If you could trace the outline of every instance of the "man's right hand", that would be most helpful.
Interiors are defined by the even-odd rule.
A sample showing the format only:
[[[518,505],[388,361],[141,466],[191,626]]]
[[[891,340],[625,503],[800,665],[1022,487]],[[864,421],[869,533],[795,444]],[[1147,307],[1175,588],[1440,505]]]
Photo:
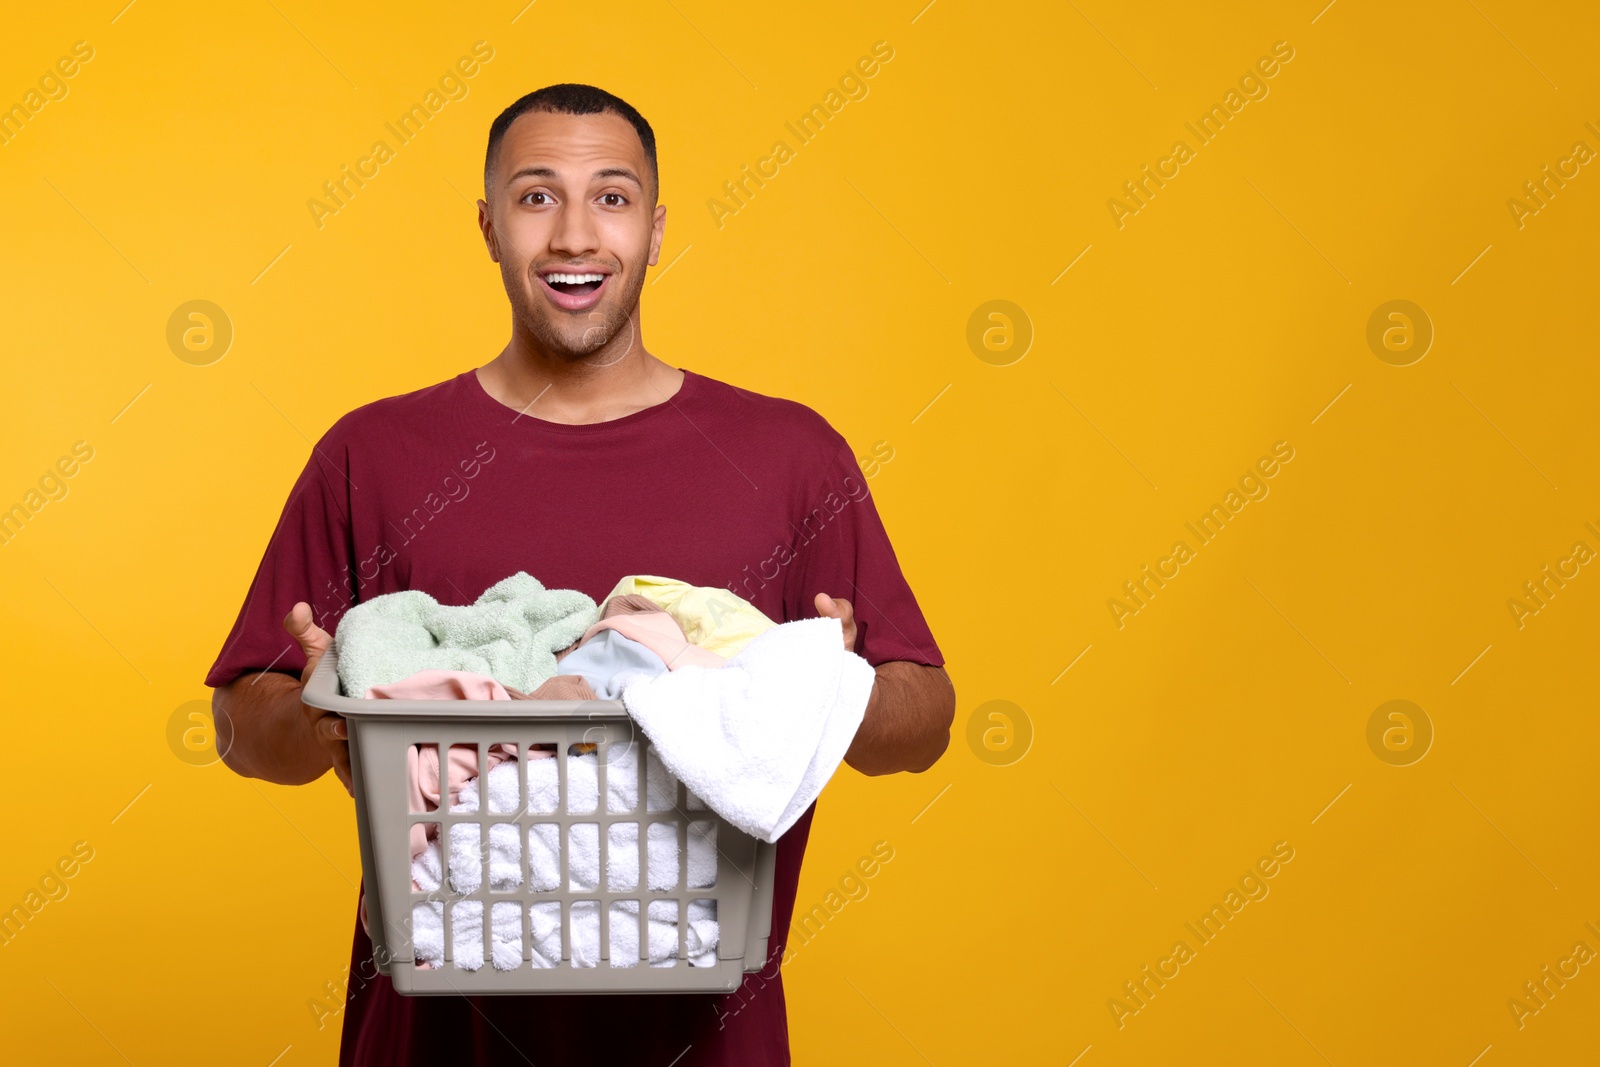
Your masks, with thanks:
[[[353,784],[350,766],[347,725],[343,717],[331,712],[302,703],[302,708],[316,741],[328,751],[334,771],[353,797]],[[328,633],[314,624],[309,603],[297,602],[283,621],[284,628],[300,646],[307,662],[301,676],[301,686],[307,684],[332,640]]]

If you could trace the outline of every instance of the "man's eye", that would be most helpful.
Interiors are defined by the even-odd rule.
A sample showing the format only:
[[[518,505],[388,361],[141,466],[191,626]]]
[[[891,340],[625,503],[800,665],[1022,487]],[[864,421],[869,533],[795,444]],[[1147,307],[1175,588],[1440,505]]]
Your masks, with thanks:
[[[525,203],[529,197],[548,197],[550,194],[540,191],[533,191],[524,195],[523,199]]]
[[[626,199],[621,194],[612,193],[603,195],[602,199],[608,202],[606,206],[622,206]],[[614,199],[617,203],[609,203]]]

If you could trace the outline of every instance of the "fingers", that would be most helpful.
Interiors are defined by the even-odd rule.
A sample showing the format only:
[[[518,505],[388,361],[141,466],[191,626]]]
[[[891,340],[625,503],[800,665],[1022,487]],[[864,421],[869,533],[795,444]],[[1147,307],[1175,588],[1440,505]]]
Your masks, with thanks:
[[[320,712],[319,717],[312,722],[313,731],[318,742],[330,748],[339,743],[347,742],[348,736],[348,726],[341,716],[326,712]]]
[[[829,617],[838,618],[847,623],[853,618],[853,608],[850,601],[831,597],[824,593],[818,593],[815,598],[814,603],[819,615]]]
[[[313,738],[317,744],[332,752],[341,747],[347,748],[348,736],[348,726],[343,717],[302,704],[310,722]]]
[[[335,774],[353,797],[353,780],[348,741],[348,723],[340,716],[318,710],[318,717],[311,722],[314,739],[329,752],[331,764]]]
[[[309,657],[315,652],[318,656],[326,649],[331,641],[330,635],[314,623],[310,606],[304,602],[297,602],[283,621],[284,628],[301,646],[303,652]]]
[[[297,602],[283,621],[284,628],[299,644],[306,662],[302,672],[302,683],[308,683],[319,662],[331,643],[330,635],[314,623],[310,606],[304,602]]]

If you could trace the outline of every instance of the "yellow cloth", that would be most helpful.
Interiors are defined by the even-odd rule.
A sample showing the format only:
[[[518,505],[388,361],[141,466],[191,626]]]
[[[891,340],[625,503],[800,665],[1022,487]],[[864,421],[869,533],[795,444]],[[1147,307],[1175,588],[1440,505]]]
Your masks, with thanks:
[[[692,586],[683,581],[651,575],[630,575],[620,580],[602,604],[618,596],[632,594],[642,595],[668,613],[680,626],[689,642],[726,657],[732,657],[757,635],[777,625],[751,604],[726,588]]]

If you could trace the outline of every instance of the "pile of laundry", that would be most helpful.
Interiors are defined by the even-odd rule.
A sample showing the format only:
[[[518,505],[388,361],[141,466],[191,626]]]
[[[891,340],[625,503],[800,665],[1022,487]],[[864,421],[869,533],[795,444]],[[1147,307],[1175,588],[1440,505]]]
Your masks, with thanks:
[[[413,888],[431,893],[446,883],[441,853],[448,855],[448,884],[453,891],[472,894],[482,886],[484,858],[487,854],[489,887],[499,892],[526,887],[545,892],[561,889],[559,824],[535,823],[526,831],[526,866],[523,832],[516,823],[491,823],[485,850],[478,824],[451,825],[447,852],[436,834],[417,847],[423,825],[413,826]],[[599,824],[581,822],[570,829],[567,890],[631,891],[639,888],[638,822],[610,826],[604,886],[599,875]],[[651,890],[670,891],[680,883],[678,836],[671,824],[651,823],[646,834],[646,884]],[[484,964],[481,900],[464,900],[451,904],[453,960],[456,967],[475,971]],[[607,748],[607,811],[628,812],[638,809],[637,743],[627,742]],[[491,959],[497,970],[522,967],[523,926],[519,903],[504,901],[491,906]],[[532,966],[548,969],[562,961],[560,904],[550,900],[531,905]],[[715,900],[690,901],[685,944],[691,967],[714,965],[718,940]],[[688,823],[688,888],[713,887],[717,878],[716,823],[707,820]],[[515,754],[495,745],[489,754],[487,812],[511,814],[518,809],[519,781]],[[472,750],[455,750],[447,760],[450,779],[445,800],[453,813],[479,813],[481,785]],[[678,950],[677,901],[651,901],[647,913],[650,966],[673,966]],[[443,966],[443,902],[427,901],[413,906],[413,941],[417,959],[433,967]],[[593,901],[572,904],[570,957],[573,967],[599,967],[600,943],[598,908]],[[620,900],[612,905],[609,934],[612,966],[636,966],[639,961],[638,903]],[[528,764],[528,813],[552,813],[558,810],[558,780],[554,753],[533,749]],[[598,811],[597,753],[589,752],[568,761],[568,809],[575,812]],[[676,784],[651,751],[647,755],[646,812],[671,811],[676,799]],[[439,788],[439,766],[432,746],[422,746],[416,766],[424,797]]]
[[[344,694],[377,699],[619,699],[650,744],[647,762],[647,810],[671,810],[680,780],[687,788],[690,808],[709,808],[739,830],[775,842],[814,801],[836,769],[861,723],[876,675],[865,660],[844,648],[840,621],[823,617],[776,624],[731,591],[647,575],[625,576],[599,605],[581,591],[549,589],[523,571],[492,586],[471,606],[442,605],[420,590],[387,594],[349,609],[334,636]],[[491,746],[481,776],[476,748],[452,748],[443,758],[427,745],[411,747],[408,769],[413,811],[476,811],[486,777],[489,813],[517,809],[520,764],[527,769],[528,813],[553,812],[558,799],[555,751]],[[598,824],[573,826],[568,845],[569,886],[559,886],[559,825],[534,823],[526,834],[510,821],[490,827],[487,864],[490,889],[556,890],[599,889]],[[411,837],[414,888],[472,893],[481,888],[485,854],[476,824],[453,825],[447,844],[437,840],[438,827],[415,824]],[[457,966],[473,970],[484,965],[482,900],[451,904],[452,957]],[[522,967],[522,905],[504,900],[491,906],[490,960],[496,968]],[[631,811],[637,808],[637,746],[629,742],[607,746],[608,811]],[[639,887],[637,824],[615,824],[608,834],[607,890]],[[670,825],[652,824],[647,833],[647,886],[668,891],[679,884],[678,839]],[[672,966],[679,944],[677,900],[657,900],[647,906],[648,954],[652,966]],[[714,900],[689,902],[685,938],[691,963],[714,964],[718,934]],[[639,904],[618,900],[612,904],[609,933],[613,966],[639,963]],[[553,966],[561,960],[560,904],[551,900],[531,906],[534,966]],[[597,965],[600,919],[596,903],[571,905],[570,956],[575,966]],[[713,822],[690,823],[687,885],[697,888],[713,885],[717,866]],[[413,911],[413,939],[419,959],[437,967],[443,956],[443,903],[422,902]],[[568,761],[569,812],[593,811],[598,800],[597,754],[587,745],[588,751]]]

